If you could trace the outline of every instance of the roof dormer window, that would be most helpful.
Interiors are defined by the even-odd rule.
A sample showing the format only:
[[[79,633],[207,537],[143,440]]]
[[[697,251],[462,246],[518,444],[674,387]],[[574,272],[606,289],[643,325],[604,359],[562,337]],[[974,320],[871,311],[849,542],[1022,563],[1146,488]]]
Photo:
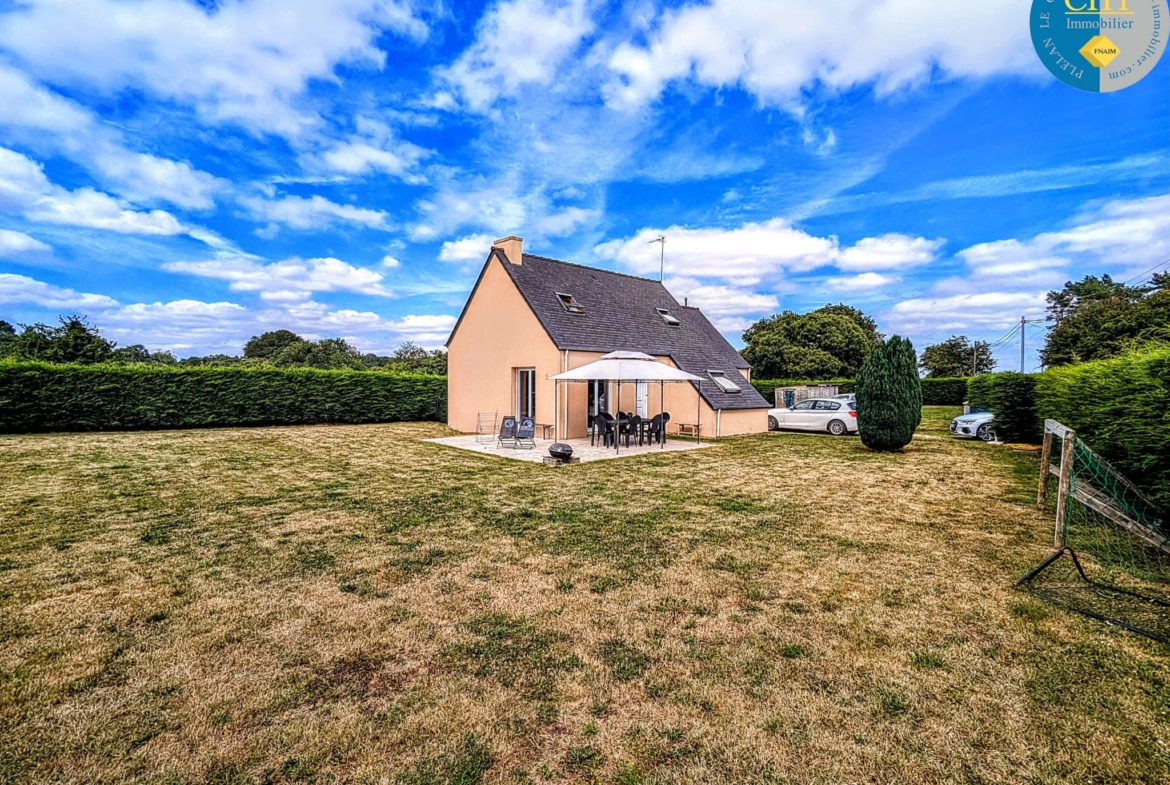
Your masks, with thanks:
[[[707,372],[712,381],[716,383],[723,392],[728,393],[741,393],[741,388],[730,379],[729,379],[724,371],[714,370],[708,370]]]
[[[668,310],[664,308],[655,308],[657,313],[667,325],[674,326],[679,326],[681,323],[679,319],[671,314],[670,314]]]
[[[563,308],[569,313],[576,314],[584,314],[584,309],[574,298],[571,294],[557,292],[556,295]]]

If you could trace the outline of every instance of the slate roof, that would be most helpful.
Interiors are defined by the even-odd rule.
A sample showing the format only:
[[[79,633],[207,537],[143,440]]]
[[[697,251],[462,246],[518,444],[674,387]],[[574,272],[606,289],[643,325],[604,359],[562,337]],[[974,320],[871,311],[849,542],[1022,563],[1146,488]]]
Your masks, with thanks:
[[[742,409],[769,408],[769,404],[739,372],[751,367],[697,308],[681,306],[660,281],[524,254],[522,266],[509,263],[501,252],[493,250],[558,349],[595,352],[638,351],[658,356],[669,356],[682,370],[707,378],[707,370],[720,370],[742,390],[738,393],[725,393],[713,382],[704,382],[699,391],[714,409]],[[568,313],[558,300],[557,293],[569,294],[585,309],[583,314]],[[666,324],[654,308],[665,308],[681,322],[677,327]]]

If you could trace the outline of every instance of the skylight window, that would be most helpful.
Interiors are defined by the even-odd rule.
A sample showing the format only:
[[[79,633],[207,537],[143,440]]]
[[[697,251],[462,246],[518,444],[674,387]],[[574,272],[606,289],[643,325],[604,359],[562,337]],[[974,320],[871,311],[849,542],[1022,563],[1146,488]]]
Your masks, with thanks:
[[[719,386],[721,390],[727,393],[737,393],[741,392],[740,387],[727,377],[725,371],[711,370],[707,370],[708,376]]]
[[[656,308],[655,310],[667,325],[674,326],[679,326],[681,323],[679,319],[671,314],[670,314],[668,310],[664,308]]]
[[[584,314],[584,309],[574,298],[571,294],[561,293],[557,292],[556,295],[561,304],[567,312],[575,314]]]

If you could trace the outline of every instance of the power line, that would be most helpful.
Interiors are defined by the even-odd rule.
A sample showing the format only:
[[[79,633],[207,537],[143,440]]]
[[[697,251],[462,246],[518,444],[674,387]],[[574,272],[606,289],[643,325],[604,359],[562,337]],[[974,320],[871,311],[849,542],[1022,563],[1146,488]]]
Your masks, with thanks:
[[[1127,285],[1139,278],[1143,278],[1149,274],[1170,263],[1170,259],[1166,259],[1148,270],[1135,276],[1127,281],[1123,282],[1123,285]],[[1142,282],[1143,283],[1148,282],[1148,279]]]

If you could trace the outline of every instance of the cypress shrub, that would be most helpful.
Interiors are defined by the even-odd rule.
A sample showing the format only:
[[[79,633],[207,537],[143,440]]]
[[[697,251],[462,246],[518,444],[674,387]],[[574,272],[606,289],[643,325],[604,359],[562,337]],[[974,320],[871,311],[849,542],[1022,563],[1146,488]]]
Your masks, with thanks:
[[[911,341],[895,335],[870,352],[858,373],[856,394],[859,434],[864,445],[872,451],[897,451],[909,444],[920,421],[923,398],[915,352]]]
[[[142,365],[57,365],[35,362],[0,362],[0,432],[12,433],[66,430],[119,430],[330,423],[366,423],[436,419],[436,402],[446,398],[446,377],[346,370],[223,368],[204,367],[188,368]],[[445,408],[440,404],[439,419],[445,419]]]

